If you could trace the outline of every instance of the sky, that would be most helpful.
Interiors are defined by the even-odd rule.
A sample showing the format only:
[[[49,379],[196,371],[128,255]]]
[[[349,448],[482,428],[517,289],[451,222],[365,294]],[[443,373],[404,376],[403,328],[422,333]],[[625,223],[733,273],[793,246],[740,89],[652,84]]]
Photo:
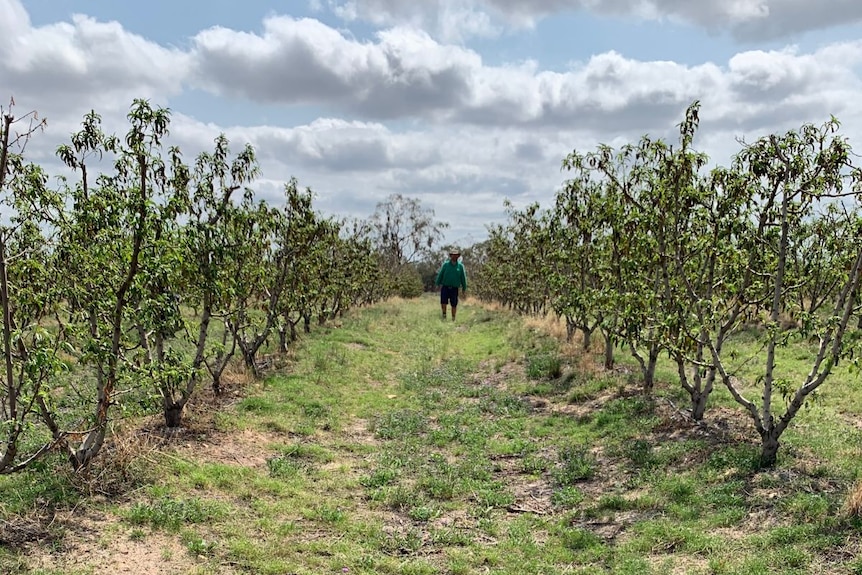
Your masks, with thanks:
[[[488,225],[506,221],[505,200],[520,208],[536,201],[548,208],[567,177],[561,162],[572,150],[590,151],[600,143],[618,146],[646,135],[671,139],[689,104],[701,101],[701,128],[695,144],[714,164],[727,165],[744,141],[837,117],[850,144],[862,152],[862,2],[856,0],[253,0],[147,0],[0,0],[0,105],[20,116],[35,109],[48,127],[29,141],[26,156],[57,175],[69,175],[53,155],[91,109],[101,115],[107,131],[124,134],[126,113],[135,97],[172,110],[171,140],[190,160],[223,132],[236,152],[249,142],[257,151],[263,175],[253,186],[258,197],[280,205],[284,185],[292,176],[315,192],[315,207],[326,215],[366,218],[393,193],[417,199],[449,227],[444,241],[466,246],[486,238]]]

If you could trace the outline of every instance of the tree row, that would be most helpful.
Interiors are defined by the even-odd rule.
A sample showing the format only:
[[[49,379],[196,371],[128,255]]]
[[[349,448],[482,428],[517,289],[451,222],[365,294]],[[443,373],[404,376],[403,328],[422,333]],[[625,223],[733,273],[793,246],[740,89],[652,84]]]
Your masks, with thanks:
[[[474,247],[474,291],[481,297],[530,314],[556,313],[565,321],[570,338],[579,333],[586,349],[597,335],[604,340],[605,364],[610,368],[619,349],[628,350],[640,367],[643,392],[651,395],[660,356],[672,360],[694,420],[703,420],[714,387],[724,386],[749,415],[760,437],[762,465],[774,465],[782,434],[810,396],[824,383],[842,358],[852,357],[860,332],[859,282],[862,265],[862,219],[859,208],[861,171],[853,165],[851,148],[834,118],[819,126],[809,124],[783,134],[772,134],[742,145],[729,167],[710,167],[707,156],[692,147],[699,123],[699,103],[688,107],[675,144],[648,137],[617,149],[604,145],[585,153],[574,151],[565,158],[562,168],[570,175],[547,210],[536,204],[517,211],[510,204],[507,223],[490,228],[488,240]],[[790,375],[777,359],[780,348],[802,341],[811,348],[804,379]],[[743,358],[725,346],[734,335],[753,326],[762,334],[757,352]],[[756,381],[739,375],[758,364]]]
[[[187,162],[177,147],[169,145],[170,112],[137,99],[128,113],[128,130],[122,137],[104,132],[99,114],[87,113],[79,129],[56,153],[71,172],[55,186],[42,167],[25,159],[25,143],[43,124],[34,113],[15,118],[9,109],[0,126],[0,196],[4,212],[0,224],[0,312],[2,316],[0,411],[0,473],[18,472],[49,452],[61,450],[75,469],[86,467],[100,452],[112,421],[126,413],[161,412],[168,427],[180,427],[184,410],[202,384],[221,394],[223,373],[235,357],[253,374],[259,375],[262,349],[285,351],[298,334],[335,317],[351,307],[375,302],[400,289],[398,275],[382,271],[394,266],[380,239],[387,211],[402,217],[412,206],[416,219],[431,219],[416,203],[393,196],[368,222],[323,217],[313,207],[313,193],[293,180],[285,184],[282,204],[276,207],[255,197],[251,185],[260,172],[253,147],[247,146],[233,154],[224,135],[215,139],[212,149]]]

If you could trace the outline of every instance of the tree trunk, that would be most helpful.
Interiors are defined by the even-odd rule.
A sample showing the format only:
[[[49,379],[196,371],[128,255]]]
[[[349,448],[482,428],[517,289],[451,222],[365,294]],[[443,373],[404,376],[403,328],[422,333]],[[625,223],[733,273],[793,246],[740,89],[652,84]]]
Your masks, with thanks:
[[[69,459],[74,471],[79,471],[87,467],[95,456],[98,454],[105,440],[107,429],[107,423],[102,423],[99,427],[89,432],[81,446],[78,449],[70,450]]]
[[[640,365],[643,379],[643,393],[647,396],[651,396],[653,391],[655,379],[655,372],[660,349],[657,343],[652,343],[649,349],[648,356],[646,360],[640,355],[634,345],[630,343],[630,348],[633,355]]]
[[[777,453],[780,446],[779,439],[773,428],[773,430],[762,432],[760,463],[761,468],[773,467],[777,461]]]
[[[241,351],[245,365],[250,371],[254,379],[259,379],[259,372],[255,361],[256,357],[256,350],[250,349],[246,349],[241,347]]]
[[[576,329],[575,323],[568,317],[566,317],[566,341],[571,342],[574,336]]]
[[[614,347],[613,340],[612,336],[608,333],[604,333],[604,365],[605,369],[610,370],[614,368],[615,361],[614,354]]]
[[[163,409],[166,426],[172,430],[181,426],[182,416],[184,406],[184,402],[171,402],[170,405],[165,405]]]
[[[648,365],[643,374],[644,375],[643,388],[644,395],[649,396],[653,393],[655,377],[655,366],[656,362],[651,353],[648,364]]]
[[[288,329],[287,326],[283,326],[278,329],[279,337],[279,352],[283,353],[287,352],[288,347],[287,342],[287,333]]]
[[[711,389],[709,389],[702,391],[697,391],[691,394],[691,400],[692,418],[696,421],[702,421],[706,410],[708,399]]]

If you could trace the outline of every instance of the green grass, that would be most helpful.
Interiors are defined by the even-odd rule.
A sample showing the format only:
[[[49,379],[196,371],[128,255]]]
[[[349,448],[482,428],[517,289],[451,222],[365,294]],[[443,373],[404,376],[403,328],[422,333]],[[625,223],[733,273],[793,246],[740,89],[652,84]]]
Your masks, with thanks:
[[[759,470],[756,437],[727,434],[714,425],[705,431],[679,418],[666,399],[684,407],[672,364],[661,361],[655,401],[638,396],[634,367],[620,351],[617,371],[581,373],[555,340],[521,318],[465,301],[455,322],[441,322],[433,298],[389,302],[348,314],[337,326],[319,327],[299,342],[284,373],[272,373],[214,417],[215,427],[198,435],[178,436],[147,455],[145,466],[129,468],[131,490],[107,499],[85,489],[100,481],[83,482],[66,471],[62,459],[49,459],[28,473],[0,478],[0,536],[0,571],[30,574],[93,572],[96,567],[73,564],[68,551],[81,541],[74,522],[50,522],[53,513],[102,514],[117,521],[100,539],[107,550],[117,537],[146,544],[156,534],[175,542],[182,555],[164,558],[196,573],[507,574],[555,573],[608,574],[690,573],[707,574],[861,573],[859,523],[842,516],[842,505],[862,468],[857,450],[862,433],[849,422],[862,411],[855,377],[841,370],[787,433],[776,469]],[[747,429],[745,416],[719,387],[711,400],[738,434]],[[28,532],[54,545],[53,562],[37,571],[27,553]],[[782,349],[782,368],[798,375],[805,368],[805,348]],[[739,355],[756,350],[757,340],[750,334],[733,341]]]

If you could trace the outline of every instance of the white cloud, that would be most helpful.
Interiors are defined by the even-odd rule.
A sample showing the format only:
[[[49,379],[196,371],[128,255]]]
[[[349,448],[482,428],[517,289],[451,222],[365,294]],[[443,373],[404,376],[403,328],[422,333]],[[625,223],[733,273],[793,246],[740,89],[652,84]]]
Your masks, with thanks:
[[[165,48],[127,31],[117,22],[104,23],[78,14],[69,22],[34,28],[18,2],[6,0],[0,3],[0,18],[9,17],[0,21],[0,85],[13,91],[12,95],[20,102],[38,101],[53,115],[82,113],[92,107],[107,112],[126,109],[134,97],[164,99],[182,90],[182,82],[188,73],[188,55],[179,51]]]
[[[346,21],[364,20],[380,27],[395,27],[403,25],[430,30],[434,36],[445,42],[460,42],[472,37],[493,37],[502,33],[502,25],[483,3],[472,0],[425,0],[414,2],[407,2],[399,0],[329,0],[329,5],[334,14]]]
[[[316,21],[279,17],[266,20],[262,36],[222,29],[205,31],[195,38],[194,59],[200,85],[216,93],[254,101],[285,104],[314,103],[335,112],[379,120],[406,118],[442,124],[472,124],[480,126],[522,126],[534,129],[599,130],[642,132],[674,122],[691,101],[698,99],[720,111],[733,125],[761,114],[757,109],[733,109],[737,103],[760,102],[772,109],[772,120],[779,121],[784,110],[774,102],[795,100],[788,117],[798,117],[799,109],[823,110],[826,115],[848,109],[849,101],[822,97],[830,85],[858,86],[859,78],[855,68],[862,57],[862,43],[834,45],[806,55],[791,49],[780,51],[750,51],[737,54],[727,62],[689,66],[669,61],[639,61],[611,52],[598,54],[564,72],[541,71],[535,62],[498,66],[486,66],[478,53],[462,47],[440,43],[421,31],[400,27],[380,32],[374,42],[360,42]]]
[[[481,18],[483,22],[477,35],[499,32],[503,25],[518,28],[531,28],[541,19],[566,11],[586,10],[602,14],[652,20],[671,19],[684,22],[713,31],[727,31],[744,40],[785,37],[802,32],[862,21],[862,4],[856,0],[728,0],[431,0],[420,2],[405,2],[401,0],[329,0],[336,14],[348,20],[362,19],[380,26],[391,26],[406,22],[436,31],[438,37],[449,40],[471,35],[463,20],[450,20],[447,16],[457,9]]]
[[[194,38],[194,58],[195,79],[200,86],[222,95],[283,104],[312,103],[330,103],[360,112],[369,117],[383,118],[404,116],[411,110],[426,109],[430,114],[434,109],[455,105],[467,87],[467,74],[480,63],[478,55],[459,48],[439,44],[419,30],[399,28],[379,32],[376,44],[359,42],[315,20],[273,16],[264,22],[264,34],[258,35],[219,28],[203,31]]]

